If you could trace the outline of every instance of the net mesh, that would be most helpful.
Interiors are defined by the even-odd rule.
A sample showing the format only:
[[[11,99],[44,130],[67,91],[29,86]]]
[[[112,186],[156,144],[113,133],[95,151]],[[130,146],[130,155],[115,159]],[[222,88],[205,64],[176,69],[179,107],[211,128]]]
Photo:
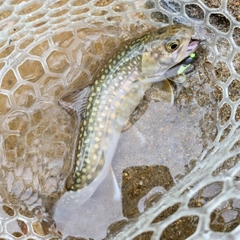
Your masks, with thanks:
[[[37,239],[62,239],[61,225],[67,223],[56,223],[49,210],[54,199],[58,199],[64,190],[64,183],[70,167],[72,144],[74,140],[74,121],[57,103],[61,97],[74,90],[91,84],[95,75],[107,57],[124,41],[140,34],[153,27],[159,27],[179,22],[192,26],[207,41],[197,61],[197,71],[190,76],[189,85],[185,89],[178,92],[177,106],[187,106],[191,102],[193,119],[188,122],[184,119],[186,111],[178,117],[178,121],[185,121],[181,131],[190,136],[196,129],[194,122],[198,112],[198,123],[197,136],[182,145],[184,149],[184,158],[189,159],[181,175],[177,170],[173,180],[169,175],[168,184],[160,184],[167,192],[163,195],[153,191],[140,212],[137,202],[157,184],[149,184],[148,189],[135,196],[137,200],[129,210],[123,209],[124,216],[129,218],[110,225],[106,238],[113,239],[237,239],[240,233],[240,198],[238,197],[240,172],[239,156],[240,152],[239,142],[240,90],[240,20],[239,1],[204,0],[190,1],[185,0],[131,1],[94,0],[90,1],[65,0],[51,1],[6,0],[0,2],[0,123],[1,127],[0,136],[0,180],[0,236],[4,239]],[[133,176],[143,170],[127,168],[122,172],[129,179],[122,179],[123,187],[136,192]],[[117,151],[123,151],[119,158],[124,159],[124,151],[129,151],[125,155],[134,155],[131,145],[121,147],[122,141]],[[69,226],[64,237],[74,235],[74,229],[79,227]],[[199,147],[188,149],[191,141],[197,144],[200,138],[201,142]],[[168,133],[165,129],[161,134],[167,140]],[[130,180],[132,184],[132,190],[125,182]],[[159,171],[155,167],[146,171]],[[87,237],[77,230],[80,237]],[[100,238],[105,236],[95,234]],[[126,135],[125,140],[130,136]]]

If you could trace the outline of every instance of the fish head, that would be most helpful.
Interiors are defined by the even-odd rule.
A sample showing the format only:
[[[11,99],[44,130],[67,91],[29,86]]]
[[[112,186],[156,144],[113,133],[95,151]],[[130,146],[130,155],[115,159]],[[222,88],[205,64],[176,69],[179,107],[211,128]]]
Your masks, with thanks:
[[[142,73],[146,76],[156,76],[163,75],[169,69],[180,62],[187,57],[199,47],[200,43],[200,39],[193,39],[194,30],[190,27],[182,25],[172,25],[154,31],[150,33],[150,36],[144,47],[142,57],[141,67]]]

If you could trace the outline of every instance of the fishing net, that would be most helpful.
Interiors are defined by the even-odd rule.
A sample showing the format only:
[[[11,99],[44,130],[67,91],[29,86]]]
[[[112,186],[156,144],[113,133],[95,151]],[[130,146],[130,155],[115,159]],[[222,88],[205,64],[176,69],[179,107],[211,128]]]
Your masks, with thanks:
[[[240,233],[240,200],[238,196],[240,185],[239,143],[240,93],[240,0],[199,0],[195,1],[179,0],[139,1],[85,0],[34,1],[22,0],[0,0],[0,130],[0,235],[1,239],[78,239],[73,237],[121,239],[237,239]],[[121,207],[115,208],[106,200],[94,202],[94,198],[88,207],[76,207],[70,215],[63,210],[58,210],[60,215],[55,215],[55,204],[64,192],[65,181],[71,166],[73,145],[76,134],[74,118],[62,109],[58,104],[59,99],[69,93],[92,83],[96,74],[108,57],[125,41],[153,28],[182,23],[193,27],[205,44],[198,52],[194,70],[183,84],[175,85],[175,103],[173,107],[160,103],[152,103],[144,116],[133,128],[122,135],[113,160],[113,169],[122,191]]]

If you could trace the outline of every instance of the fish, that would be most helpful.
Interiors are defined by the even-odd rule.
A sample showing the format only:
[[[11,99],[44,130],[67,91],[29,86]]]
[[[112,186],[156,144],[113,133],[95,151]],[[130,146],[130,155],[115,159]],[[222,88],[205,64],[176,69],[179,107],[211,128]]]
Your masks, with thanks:
[[[170,85],[166,82],[164,82],[165,76],[170,69],[192,54],[199,46],[201,40],[192,38],[194,34],[194,30],[190,27],[182,25],[173,25],[150,31],[134,39],[128,41],[116,52],[112,56],[103,67],[97,76],[93,84],[83,89],[78,90],[59,101],[59,104],[67,110],[74,109],[78,117],[80,123],[76,146],[74,164],[73,169],[66,182],[66,189],[69,191],[78,191],[89,187],[88,197],[93,193],[109,171],[114,152],[116,148],[120,134],[128,122],[129,118],[142,99],[146,91],[154,83],[163,81],[162,87],[170,91]]]

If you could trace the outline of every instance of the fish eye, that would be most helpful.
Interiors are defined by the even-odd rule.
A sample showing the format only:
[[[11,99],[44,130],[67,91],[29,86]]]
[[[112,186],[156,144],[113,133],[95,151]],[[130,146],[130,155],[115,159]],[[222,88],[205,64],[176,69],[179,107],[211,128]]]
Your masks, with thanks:
[[[166,46],[166,50],[169,52],[173,52],[179,47],[180,43],[181,42],[177,39],[178,40],[175,40],[167,42]]]

